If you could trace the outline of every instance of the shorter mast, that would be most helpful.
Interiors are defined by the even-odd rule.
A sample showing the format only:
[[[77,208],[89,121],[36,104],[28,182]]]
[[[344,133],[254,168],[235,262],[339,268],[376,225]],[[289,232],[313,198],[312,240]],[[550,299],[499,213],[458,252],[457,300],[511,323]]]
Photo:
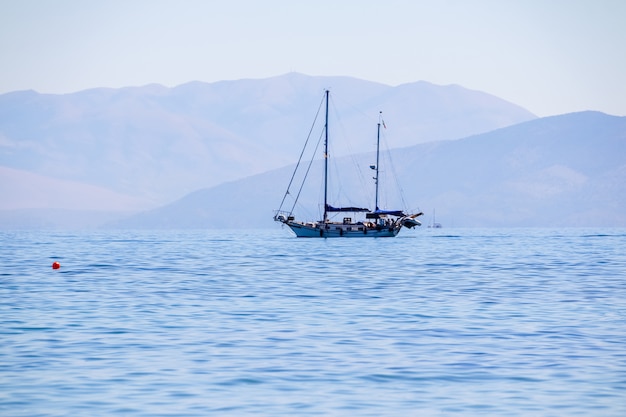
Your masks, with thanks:
[[[375,213],[379,210],[378,200],[379,202],[379,157],[380,135],[380,130],[382,118],[382,110],[379,113],[379,119],[377,127],[377,137],[376,160],[376,166],[375,164],[376,176],[374,177],[375,183]]]

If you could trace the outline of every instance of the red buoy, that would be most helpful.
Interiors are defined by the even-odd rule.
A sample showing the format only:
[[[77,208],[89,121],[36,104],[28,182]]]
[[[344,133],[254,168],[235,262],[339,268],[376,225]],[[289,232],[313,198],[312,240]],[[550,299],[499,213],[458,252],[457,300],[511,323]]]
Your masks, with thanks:
[[[61,265],[60,264],[60,263],[56,261],[52,263],[52,269],[59,269]]]

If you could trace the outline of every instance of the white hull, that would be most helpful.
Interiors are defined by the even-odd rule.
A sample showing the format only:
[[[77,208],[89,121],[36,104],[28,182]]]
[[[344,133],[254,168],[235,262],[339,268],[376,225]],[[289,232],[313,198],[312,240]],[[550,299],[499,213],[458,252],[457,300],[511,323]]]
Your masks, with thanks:
[[[283,224],[287,224],[297,237],[324,238],[342,237],[346,238],[383,237],[395,237],[399,232],[402,226],[397,224],[391,226],[373,227],[367,227],[362,224],[336,224],[332,223],[324,225],[321,223],[303,223],[292,221],[288,221]]]

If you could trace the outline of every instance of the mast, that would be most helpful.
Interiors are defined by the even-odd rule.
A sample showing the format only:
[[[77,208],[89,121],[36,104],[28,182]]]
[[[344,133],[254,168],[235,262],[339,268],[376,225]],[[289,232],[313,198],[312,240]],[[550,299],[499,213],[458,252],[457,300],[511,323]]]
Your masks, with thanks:
[[[379,202],[379,155],[380,135],[380,131],[382,116],[382,110],[379,113],[379,121],[377,127],[377,137],[376,160],[376,166],[375,164],[376,172],[376,176],[374,177],[375,183],[375,211],[379,210],[378,200]]]
[[[324,161],[324,208],[323,223],[326,224],[328,217],[327,206],[328,208],[327,202],[328,180],[328,123],[329,101],[329,90],[326,90],[325,93],[326,98],[325,119],[325,138]]]

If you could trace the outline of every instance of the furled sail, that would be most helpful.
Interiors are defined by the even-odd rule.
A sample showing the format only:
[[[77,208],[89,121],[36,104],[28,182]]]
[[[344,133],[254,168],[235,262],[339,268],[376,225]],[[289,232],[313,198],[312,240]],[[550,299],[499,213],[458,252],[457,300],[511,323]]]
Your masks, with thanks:
[[[371,211],[367,208],[351,207],[334,207],[328,204],[326,206],[326,211],[329,212],[367,212]]]
[[[376,210],[374,213],[381,215],[389,215],[401,217],[407,215],[401,210]]]

